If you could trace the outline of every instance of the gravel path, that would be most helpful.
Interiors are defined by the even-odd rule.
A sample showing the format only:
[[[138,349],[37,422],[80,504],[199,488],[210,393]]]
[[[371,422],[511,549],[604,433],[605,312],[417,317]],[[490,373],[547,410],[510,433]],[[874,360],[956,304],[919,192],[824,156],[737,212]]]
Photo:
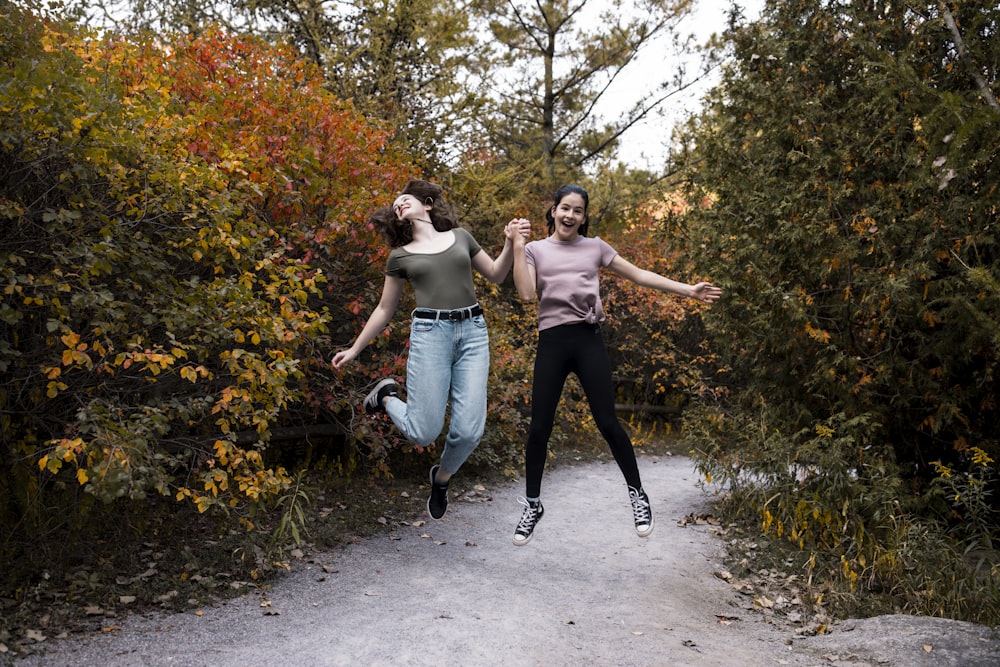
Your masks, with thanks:
[[[414,522],[342,549],[307,556],[269,590],[192,613],[128,617],[117,631],[53,642],[46,654],[18,661],[18,665],[66,665],[224,667],[288,665],[299,667],[350,665],[579,666],[583,665],[650,666],[891,665],[982,666],[999,664],[1000,639],[987,628],[937,619],[890,617],[841,623],[826,637],[799,637],[788,624],[771,622],[752,608],[752,600],[713,574],[721,570],[722,542],[709,526],[679,525],[681,518],[708,510],[710,498],[699,489],[690,459],[676,456],[641,457],[640,467],[657,522],[653,534],[645,539],[635,536],[624,483],[614,462],[560,467],[547,473],[543,488],[545,515],[529,545],[515,548],[510,539],[521,508],[515,498],[523,492],[523,482],[490,488],[455,499],[443,521]]]

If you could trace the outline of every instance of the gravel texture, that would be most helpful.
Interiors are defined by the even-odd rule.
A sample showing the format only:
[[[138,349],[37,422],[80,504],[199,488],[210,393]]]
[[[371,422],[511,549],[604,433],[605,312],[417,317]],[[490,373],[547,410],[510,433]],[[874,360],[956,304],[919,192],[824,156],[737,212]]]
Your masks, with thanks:
[[[640,467],[657,522],[651,537],[640,538],[634,533],[625,485],[615,463],[599,462],[560,467],[547,472],[543,487],[545,514],[528,546],[515,547],[510,540],[522,506],[516,502],[524,483],[478,488],[455,499],[443,521],[414,521],[341,549],[305,555],[268,590],[192,612],[126,617],[113,631],[52,641],[45,653],[18,660],[17,665],[65,665],[225,667],[288,665],[299,667],[349,665],[656,666],[874,665],[983,667],[1000,665],[1000,637],[990,628],[940,619],[892,616],[836,623],[827,635],[804,637],[791,624],[755,611],[753,599],[718,577],[724,546],[713,527],[682,522],[682,518],[707,512],[711,498],[700,489],[690,459],[678,456],[641,457]]]

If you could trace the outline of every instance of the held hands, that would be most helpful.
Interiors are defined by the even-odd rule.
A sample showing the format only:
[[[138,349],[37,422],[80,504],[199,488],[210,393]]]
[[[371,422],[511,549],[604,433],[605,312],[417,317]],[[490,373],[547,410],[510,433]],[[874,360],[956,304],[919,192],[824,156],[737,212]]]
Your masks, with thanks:
[[[524,218],[516,218],[507,223],[504,229],[505,238],[513,241],[517,243],[519,239],[523,242],[530,237],[531,227],[530,221]]]
[[[722,290],[708,282],[703,282],[691,286],[691,290],[690,297],[699,301],[710,303],[720,298],[722,294]]]

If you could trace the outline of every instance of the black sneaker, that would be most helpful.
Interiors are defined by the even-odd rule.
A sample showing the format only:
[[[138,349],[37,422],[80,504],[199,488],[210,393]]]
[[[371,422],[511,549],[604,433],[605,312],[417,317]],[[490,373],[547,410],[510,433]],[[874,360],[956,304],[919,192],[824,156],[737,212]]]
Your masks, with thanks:
[[[398,397],[397,385],[395,381],[387,378],[380,381],[374,388],[365,398],[363,404],[363,408],[367,414],[374,414],[385,411],[383,400],[388,396]]]
[[[522,497],[517,500],[525,506],[520,520],[515,530],[513,541],[514,545],[518,546],[522,546],[528,543],[532,538],[534,529],[544,514],[544,509],[540,501],[529,501]]]
[[[430,479],[431,487],[430,496],[427,503],[427,509],[429,514],[432,518],[437,520],[442,518],[446,513],[448,506],[448,499],[447,494],[448,488],[448,484],[441,485],[436,482],[436,475],[440,467],[439,465],[434,465],[430,470]]]
[[[646,537],[653,531],[653,519],[648,497],[644,490],[629,486],[628,490],[634,517],[635,529],[637,533],[640,537]]]

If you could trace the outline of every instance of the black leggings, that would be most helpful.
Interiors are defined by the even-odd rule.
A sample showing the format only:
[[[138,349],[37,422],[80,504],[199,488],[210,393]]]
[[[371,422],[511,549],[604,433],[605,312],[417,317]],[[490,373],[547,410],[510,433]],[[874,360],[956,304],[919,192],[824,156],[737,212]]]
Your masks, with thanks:
[[[598,429],[607,442],[629,486],[641,489],[641,482],[634,451],[630,439],[618,420],[615,410],[610,360],[598,325],[582,323],[557,326],[539,332],[534,369],[531,422],[526,448],[526,494],[528,498],[539,498],[549,438],[553,428],[555,414],[566,379],[571,372],[576,374],[586,395]]]

